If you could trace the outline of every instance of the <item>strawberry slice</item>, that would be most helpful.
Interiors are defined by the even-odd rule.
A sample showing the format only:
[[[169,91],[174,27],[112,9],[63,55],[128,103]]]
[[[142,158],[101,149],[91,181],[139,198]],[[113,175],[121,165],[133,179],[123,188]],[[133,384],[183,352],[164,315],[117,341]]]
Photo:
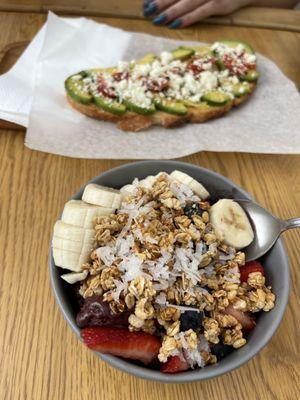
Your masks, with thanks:
[[[105,327],[88,327],[81,330],[81,336],[85,344],[91,349],[103,353],[141,361],[146,364],[149,364],[158,354],[161,344],[160,340],[155,336],[142,332],[130,332],[127,328]]]
[[[263,276],[264,275],[265,275],[264,269],[261,263],[257,261],[249,261],[251,262],[247,262],[244,266],[240,267],[240,278],[241,282],[247,282],[248,277],[250,273],[255,272],[261,272]]]
[[[171,373],[176,373],[188,370],[190,367],[190,366],[186,361],[180,360],[182,359],[178,356],[172,356],[168,358],[167,362],[163,364],[160,370],[160,371],[164,373],[168,373],[173,374]]]
[[[225,313],[230,315],[237,319],[238,321],[246,332],[251,331],[256,325],[255,318],[251,315],[248,313],[243,312],[234,308],[233,305],[226,306]]]

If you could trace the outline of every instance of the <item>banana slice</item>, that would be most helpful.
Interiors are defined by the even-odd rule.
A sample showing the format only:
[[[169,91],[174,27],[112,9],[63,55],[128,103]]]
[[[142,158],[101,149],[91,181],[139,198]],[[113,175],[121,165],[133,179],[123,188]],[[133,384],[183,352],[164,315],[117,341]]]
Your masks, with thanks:
[[[81,200],[71,200],[66,203],[62,215],[61,220],[67,224],[81,227],[91,229],[93,229],[94,225],[94,221],[96,217],[101,216],[109,215],[115,213],[113,208],[102,207],[89,204]]]
[[[230,199],[221,199],[211,207],[209,211],[210,215],[210,221],[218,237],[228,245],[232,246],[237,249],[241,249],[249,245],[254,240],[254,233],[248,218],[242,207],[236,202]]]
[[[74,284],[75,283],[83,280],[87,277],[88,273],[88,271],[86,270],[83,271],[78,273],[79,272],[74,272],[61,275],[61,278],[65,280],[66,282],[70,284]]]
[[[56,266],[76,272],[81,272],[82,270],[82,264],[87,263],[90,257],[90,251],[75,252],[64,250],[59,248],[53,247],[53,255],[54,261]]]
[[[203,200],[207,199],[210,195],[203,185],[187,174],[177,170],[175,170],[170,174],[170,178],[188,186],[189,188]]]
[[[92,244],[94,241],[95,233],[94,229],[87,229],[80,227],[71,225],[64,222],[60,220],[57,220],[54,226],[54,237],[77,242],[80,242],[81,246],[88,243]]]
[[[90,204],[97,205],[103,207],[111,208],[115,209],[119,208],[121,201],[121,195],[119,190],[114,189],[94,184],[88,184],[85,188],[83,193],[82,200]]]
[[[94,248],[94,240],[92,241],[85,242],[81,242],[65,239],[55,236],[53,236],[52,243],[53,248],[61,249],[61,250],[73,252],[78,253],[85,252],[89,252],[91,253]]]

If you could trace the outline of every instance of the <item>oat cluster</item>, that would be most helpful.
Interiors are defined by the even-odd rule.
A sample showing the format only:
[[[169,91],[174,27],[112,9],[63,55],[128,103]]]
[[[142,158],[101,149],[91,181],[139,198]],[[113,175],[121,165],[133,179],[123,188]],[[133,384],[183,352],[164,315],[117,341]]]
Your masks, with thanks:
[[[95,225],[96,239],[98,248],[91,253],[91,262],[82,267],[90,273],[80,288],[80,294],[85,298],[94,295],[102,295],[114,314],[130,309],[129,330],[162,335],[162,344],[158,358],[164,363],[171,354],[186,358],[192,367],[216,363],[216,358],[210,351],[211,346],[220,342],[240,349],[246,342],[241,325],[236,318],[226,313],[226,307],[231,306],[240,311],[252,313],[271,310],[274,306],[275,297],[270,288],[266,286],[264,277],[259,271],[249,274],[248,281],[240,283],[239,267],[245,265],[245,257],[244,253],[222,243],[215,234],[210,223],[209,213],[210,205],[208,201],[202,201],[186,186],[170,180],[167,174],[161,172],[151,188],[147,189],[136,184],[135,193],[125,197],[121,207],[116,214],[98,218]],[[182,331],[180,319],[186,307],[203,313],[202,328],[196,331],[192,330]],[[198,202],[202,213],[187,216],[184,208],[192,202]]]

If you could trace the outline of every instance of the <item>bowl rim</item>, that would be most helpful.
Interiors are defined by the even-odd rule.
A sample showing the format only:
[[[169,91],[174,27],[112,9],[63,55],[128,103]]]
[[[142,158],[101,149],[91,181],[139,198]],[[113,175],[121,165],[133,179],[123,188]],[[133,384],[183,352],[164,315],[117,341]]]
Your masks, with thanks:
[[[250,347],[246,354],[241,356],[239,360],[231,360],[223,365],[221,363],[200,369],[196,369],[192,371],[182,372],[178,374],[165,374],[159,371],[136,365],[124,359],[115,356],[102,354],[98,352],[93,352],[105,362],[118,369],[140,378],[167,383],[185,383],[205,380],[213,378],[230,372],[246,363],[263,349],[273,336],[281,323],[289,298],[290,284],[290,276],[288,255],[283,241],[280,237],[276,243],[283,258],[286,277],[286,282],[282,296],[281,302],[276,307],[276,313],[273,319],[272,325],[268,331],[268,335],[261,340],[255,347]],[[238,190],[248,199],[253,200],[255,199],[241,187],[225,176],[214,171],[197,165],[174,160],[149,160],[126,163],[108,170],[86,182],[72,197],[73,198],[81,192],[87,184],[92,183],[113,173],[125,170],[130,166],[136,166],[135,167],[159,164],[163,164],[167,166],[174,166],[174,170],[186,167],[194,169],[222,180],[234,188]],[[50,241],[49,267],[51,286],[57,303],[63,316],[81,343],[80,330],[72,320],[63,304],[64,300],[59,291],[55,274],[56,267],[53,259],[51,242]],[[217,366],[217,370],[212,367]]]

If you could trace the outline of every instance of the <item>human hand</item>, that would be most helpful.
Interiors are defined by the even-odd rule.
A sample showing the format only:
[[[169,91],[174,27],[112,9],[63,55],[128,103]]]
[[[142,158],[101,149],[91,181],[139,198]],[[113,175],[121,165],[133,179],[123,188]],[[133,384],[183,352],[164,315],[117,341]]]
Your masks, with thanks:
[[[230,13],[251,3],[251,0],[144,0],[144,15],[147,17],[157,15],[153,21],[153,23],[159,25],[168,23],[170,28],[181,28],[190,25],[213,15],[225,15]]]

